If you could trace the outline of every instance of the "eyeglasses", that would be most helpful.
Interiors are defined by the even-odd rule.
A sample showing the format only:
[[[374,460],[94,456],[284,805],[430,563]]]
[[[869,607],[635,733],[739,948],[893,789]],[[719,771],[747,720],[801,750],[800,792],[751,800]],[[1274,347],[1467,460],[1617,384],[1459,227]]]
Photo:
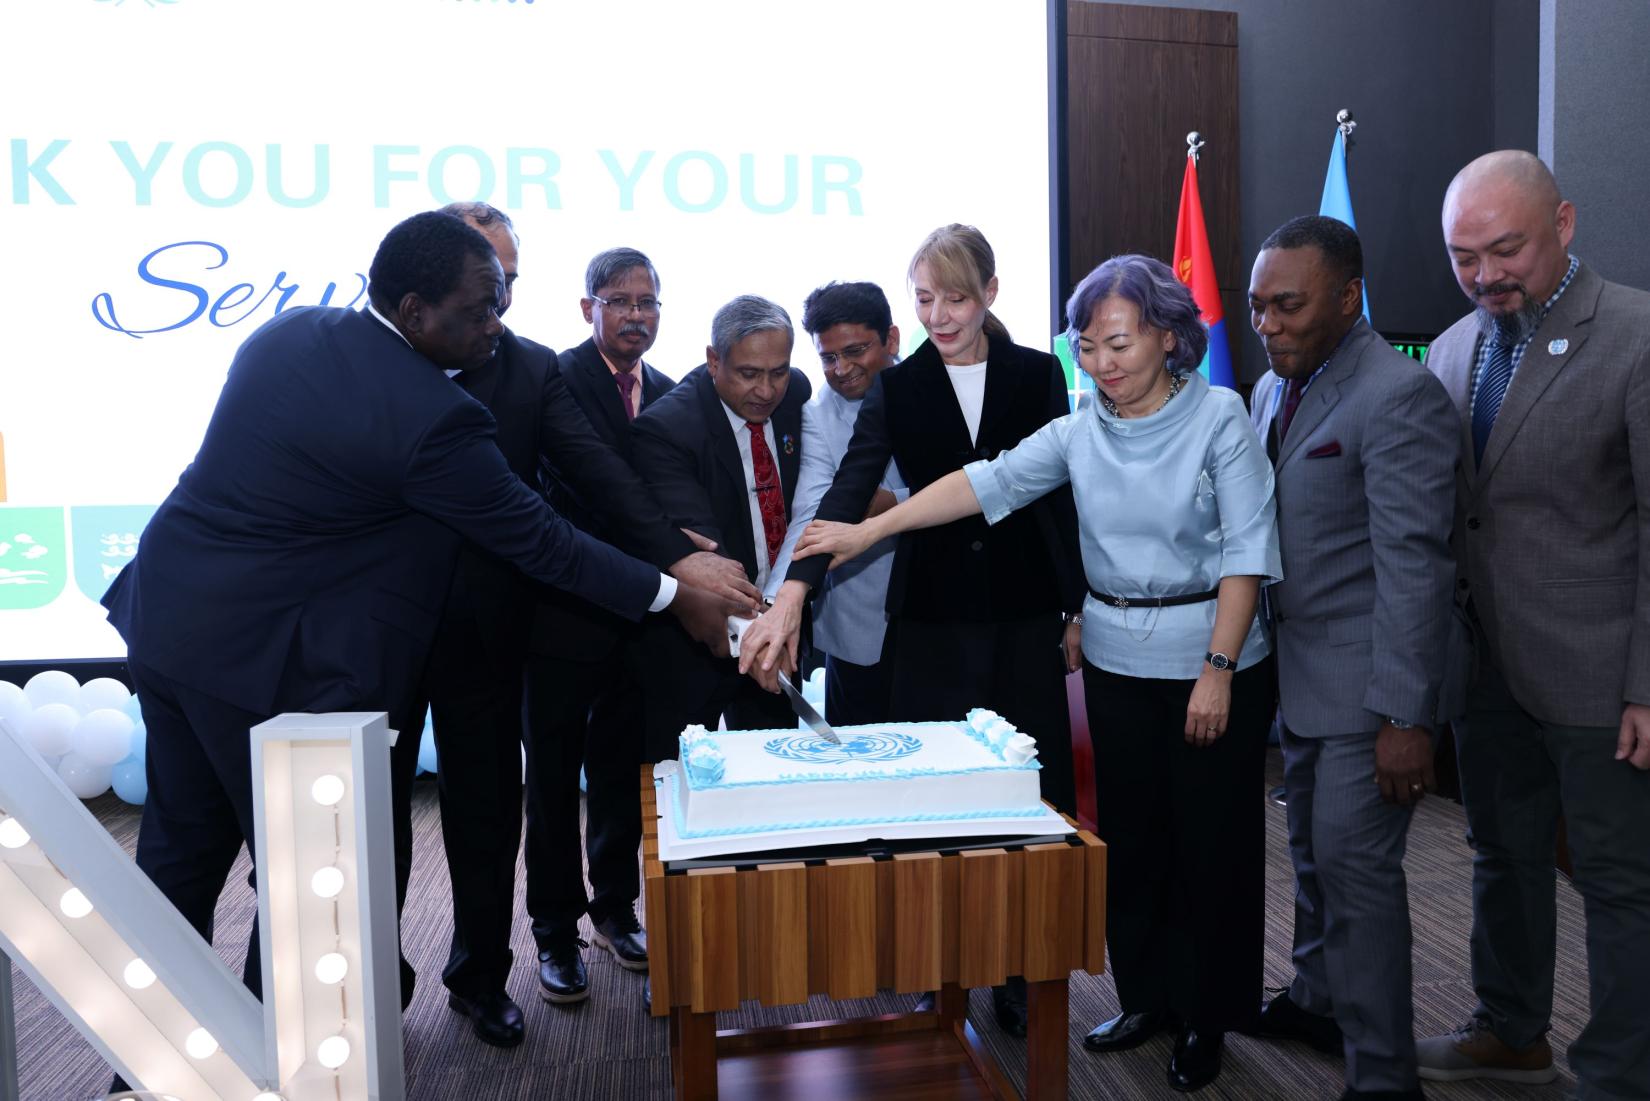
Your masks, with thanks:
[[[660,300],[649,297],[633,300],[625,296],[615,296],[606,298],[596,295],[591,295],[592,300],[623,315],[627,315],[635,310],[646,316],[658,316],[662,305]]]
[[[824,370],[834,370],[841,362],[859,360],[873,345],[869,343],[861,343],[844,347],[840,353],[820,353],[819,358]]]

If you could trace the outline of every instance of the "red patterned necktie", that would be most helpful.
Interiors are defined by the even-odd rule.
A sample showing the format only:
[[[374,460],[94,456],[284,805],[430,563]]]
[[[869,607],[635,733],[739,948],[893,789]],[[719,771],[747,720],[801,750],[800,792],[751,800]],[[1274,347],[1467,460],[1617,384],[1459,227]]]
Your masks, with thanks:
[[[748,422],[746,427],[750,430],[752,461],[756,492],[767,546],[768,562],[770,567],[775,563],[786,533],[783,498],[777,470],[772,454],[766,443],[762,424]]]
[[[633,407],[632,396],[637,380],[633,372],[623,371],[615,371],[614,377],[620,391],[623,407],[628,420],[633,420],[636,414]]]

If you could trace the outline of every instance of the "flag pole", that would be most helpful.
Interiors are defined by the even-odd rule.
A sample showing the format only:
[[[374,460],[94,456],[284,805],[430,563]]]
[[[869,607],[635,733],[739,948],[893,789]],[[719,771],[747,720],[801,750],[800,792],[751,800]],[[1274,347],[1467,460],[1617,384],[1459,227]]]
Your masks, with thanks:
[[[1201,137],[1200,133],[1196,131],[1188,132],[1186,139],[1188,147],[1188,155],[1193,161],[1195,165],[1199,160],[1199,152],[1206,143]]]

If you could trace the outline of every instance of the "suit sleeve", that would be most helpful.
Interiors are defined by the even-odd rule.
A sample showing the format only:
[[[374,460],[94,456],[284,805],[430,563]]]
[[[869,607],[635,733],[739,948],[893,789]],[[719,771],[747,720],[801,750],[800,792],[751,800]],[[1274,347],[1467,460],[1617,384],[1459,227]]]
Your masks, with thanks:
[[[678,527],[672,526],[636,472],[595,432],[559,370],[547,371],[540,400],[542,453],[562,478],[603,515],[613,531],[622,533],[629,548],[664,570],[696,549]]]
[[[1063,609],[1074,613],[1082,610],[1088,591],[1085,571],[1082,564],[1074,496],[1068,488],[1047,495],[1032,506],[1048,548]],[[1049,374],[1045,424],[1061,420],[1072,413],[1063,369],[1054,357],[1046,356]]]
[[[448,409],[433,421],[412,454],[403,479],[402,495],[407,506],[441,521],[481,548],[513,564],[533,578],[572,593],[633,620],[640,619],[660,591],[659,571],[576,529],[510,470],[502,453],[495,444],[493,420],[479,403],[463,402]]]
[[[811,403],[802,408],[802,450],[796,488],[793,495],[791,519],[785,538],[770,574],[766,596],[772,600],[787,577],[793,552],[802,532],[813,519],[827,491],[831,486],[836,471],[835,456],[825,423],[825,416],[818,406]]]
[[[1374,714],[1429,725],[1436,713],[1452,599],[1454,568],[1449,545],[1454,512],[1455,472],[1459,449],[1458,416],[1442,384],[1433,375],[1414,373],[1399,386],[1390,407],[1373,415],[1362,453],[1376,591],[1371,627],[1372,677],[1362,705]]]
[[[691,529],[723,546],[725,542],[708,493],[700,480],[694,447],[684,446],[669,419],[659,415],[660,406],[653,406],[632,423],[633,455],[636,471],[663,510],[668,523],[677,527]],[[694,440],[695,447],[703,441]]]
[[[821,520],[855,522],[863,519],[877,488],[882,482],[892,454],[892,442],[888,422],[883,378],[878,376],[865,396],[846,452],[816,512],[816,517]],[[817,593],[822,584],[830,562],[827,556],[813,556],[791,563],[785,579],[804,581]]]
[[[1628,642],[1624,702],[1650,706],[1650,350],[1646,350],[1634,366],[1628,381],[1625,412],[1638,527],[1638,559],[1636,592]]]

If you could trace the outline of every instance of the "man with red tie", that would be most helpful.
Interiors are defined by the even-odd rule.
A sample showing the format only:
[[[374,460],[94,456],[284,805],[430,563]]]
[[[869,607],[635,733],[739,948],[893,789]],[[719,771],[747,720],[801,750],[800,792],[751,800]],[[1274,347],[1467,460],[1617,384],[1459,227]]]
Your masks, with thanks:
[[[736,297],[715,314],[706,363],[692,371],[678,387],[642,412],[633,424],[633,463],[670,520],[717,543],[722,553],[741,562],[758,590],[765,585],[784,540],[801,459],[801,415],[812,388],[803,374],[789,366],[795,332],[784,308],[759,296]],[[797,721],[783,697],[766,692],[750,678],[740,676],[734,660],[712,658],[678,629],[649,626],[643,629],[647,682],[644,699],[647,760],[674,757],[676,735],[691,722],[714,728],[722,717],[730,730],[793,727]]]

